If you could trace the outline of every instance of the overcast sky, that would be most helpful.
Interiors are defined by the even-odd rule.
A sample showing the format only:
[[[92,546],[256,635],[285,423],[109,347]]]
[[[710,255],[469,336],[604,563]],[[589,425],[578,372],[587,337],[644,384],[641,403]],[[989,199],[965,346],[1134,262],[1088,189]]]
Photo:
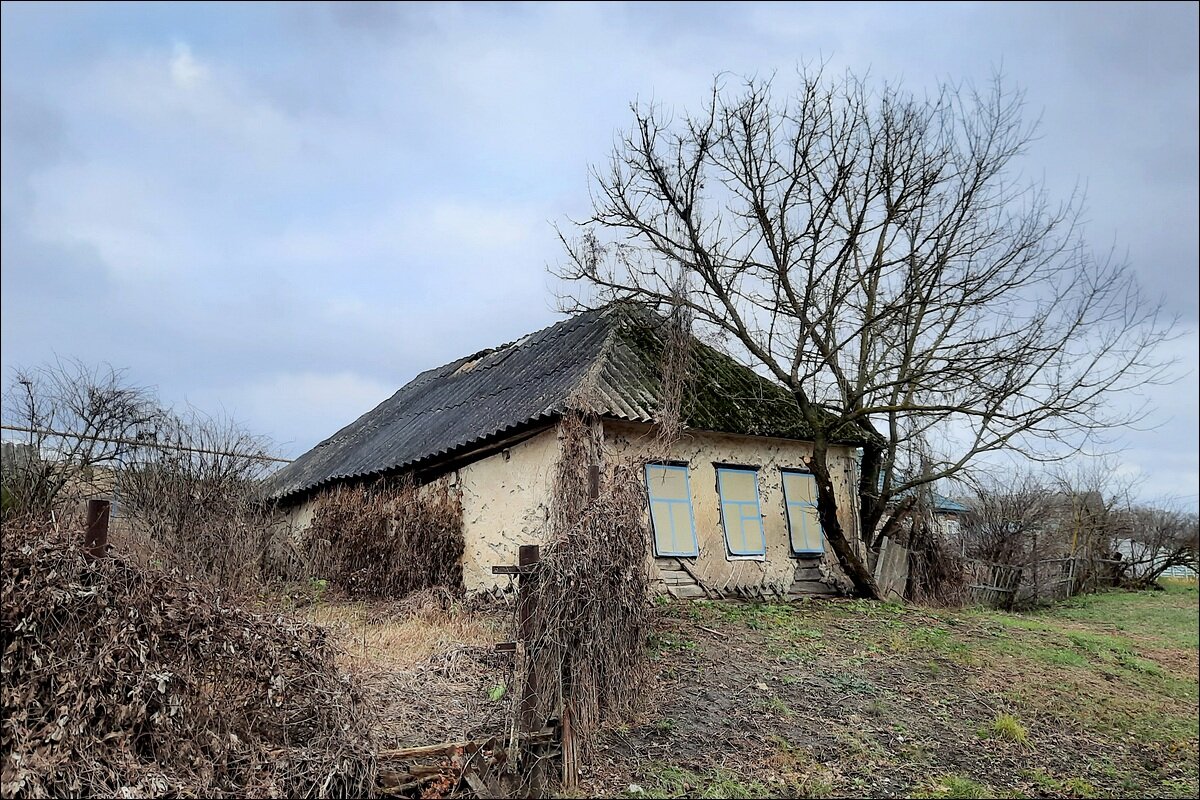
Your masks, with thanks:
[[[557,320],[547,266],[561,257],[551,224],[588,211],[587,167],[605,158],[634,98],[694,108],[717,73],[777,75],[782,89],[798,63],[816,61],[903,82],[918,93],[944,79],[985,82],[998,67],[1027,94],[1030,116],[1042,117],[1042,133],[1023,165],[1062,198],[1079,182],[1087,187],[1090,240],[1127,253],[1146,287],[1181,319],[1181,337],[1170,349],[1187,375],[1172,387],[1148,390],[1159,429],[1126,436],[1125,469],[1144,477],[1144,496],[1175,495],[1197,505],[1198,39],[1197,5],[706,4],[432,5],[68,5],[4,3],[2,15],[2,359],[6,384],[14,366],[42,362],[56,354],[125,367],[135,381],[157,386],[164,400],[230,413],[278,441],[281,453],[294,457],[383,399],[418,372]]]

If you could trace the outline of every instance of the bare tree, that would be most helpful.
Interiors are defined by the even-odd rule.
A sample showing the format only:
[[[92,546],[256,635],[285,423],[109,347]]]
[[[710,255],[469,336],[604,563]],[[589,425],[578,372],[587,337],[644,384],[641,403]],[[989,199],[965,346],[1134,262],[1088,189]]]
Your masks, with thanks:
[[[33,368],[17,370],[4,396],[3,419],[12,437],[4,446],[3,485],[12,509],[46,520],[55,510],[72,509],[77,500],[95,494],[103,480],[96,471],[114,468],[148,441],[153,441],[166,418],[150,390],[130,384],[123,372],[106,365],[91,367],[75,360],[61,360]]]
[[[269,443],[230,420],[211,418],[191,408],[180,412],[164,408],[152,391],[131,384],[124,372],[108,366],[91,367],[74,360],[62,360],[17,372],[5,396],[4,424],[14,436],[4,443],[3,478],[6,516],[11,512],[46,520],[76,513],[82,499],[93,497],[118,499],[119,525],[168,563],[192,574],[208,575],[220,585],[237,588],[260,576],[268,561],[273,566],[294,553],[272,552],[273,532],[262,496],[263,480],[275,459],[268,455]]]
[[[1045,484],[1029,474],[1020,474],[1004,480],[990,479],[973,481],[968,504],[971,510],[963,525],[964,552],[969,558],[987,563],[1009,566],[1024,566],[1029,562],[1031,552],[1037,553],[1037,539],[1048,529],[1055,514],[1053,493]]]
[[[997,81],[984,92],[943,85],[931,96],[915,97],[890,84],[874,89],[852,75],[834,81],[819,72],[801,74],[794,94],[777,100],[770,81],[750,79],[733,93],[717,82],[702,111],[673,121],[659,106],[633,106],[633,127],[621,137],[607,167],[593,170],[593,212],[577,236],[560,232],[568,257],[556,273],[566,281],[562,305],[570,311],[623,299],[687,308],[699,329],[723,337],[733,351],[789,389],[813,433],[812,471],[818,487],[818,511],[827,540],[861,596],[879,595],[866,560],[896,520],[885,509],[908,510],[895,500],[920,485],[953,475],[982,453],[1010,448],[1040,458],[1059,455],[1138,415],[1115,412],[1104,403],[1108,394],[1162,375],[1153,350],[1171,331],[1143,301],[1125,263],[1097,256],[1081,241],[1078,197],[1059,207],[1013,171],[1036,129],[1022,122],[1022,97]],[[851,544],[841,526],[829,466],[829,447],[848,437],[864,441],[858,496],[862,548]],[[904,461],[905,443],[918,435],[941,443],[925,470]]]
[[[192,408],[167,416],[153,445],[140,448],[128,458],[119,475],[119,489],[123,515],[133,529],[156,551],[167,555],[169,562],[194,574],[207,575],[222,587],[242,588],[261,576],[272,555],[273,537],[262,483],[271,465],[266,438],[251,434],[233,420],[210,417]]]
[[[1144,588],[1154,585],[1161,576],[1177,567],[1194,574],[1200,570],[1200,520],[1196,513],[1183,511],[1177,508],[1140,506],[1133,509],[1129,516],[1129,536],[1120,543],[1121,567],[1123,582],[1133,588]]]

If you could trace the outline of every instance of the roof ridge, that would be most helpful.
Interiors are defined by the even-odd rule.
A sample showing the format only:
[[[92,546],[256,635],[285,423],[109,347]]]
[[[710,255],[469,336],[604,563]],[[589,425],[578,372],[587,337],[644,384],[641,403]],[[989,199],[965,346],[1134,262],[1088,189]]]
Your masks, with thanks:
[[[618,326],[613,324],[612,314],[607,313],[611,307],[607,307],[600,312],[600,318],[605,320],[607,327],[602,344],[592,362],[572,391],[566,397],[564,407],[575,411],[599,413],[603,411],[603,404],[599,397],[599,390],[600,375],[606,367],[614,346]]]

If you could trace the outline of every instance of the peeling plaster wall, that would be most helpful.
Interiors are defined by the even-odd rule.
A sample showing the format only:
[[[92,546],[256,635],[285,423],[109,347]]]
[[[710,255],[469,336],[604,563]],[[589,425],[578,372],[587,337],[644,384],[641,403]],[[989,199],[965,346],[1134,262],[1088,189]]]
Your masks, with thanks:
[[[668,459],[688,463],[699,553],[691,570],[705,583],[723,590],[741,586],[773,586],[786,593],[799,568],[818,566],[824,582],[837,589],[850,585],[831,551],[819,558],[796,559],[792,554],[785,512],[781,468],[805,469],[804,458],[811,454],[811,444],[783,439],[729,435],[687,430],[673,446]],[[765,558],[729,557],[721,521],[715,463],[757,467],[766,549]],[[605,445],[613,460],[644,459],[652,452],[653,432],[652,426],[610,421],[605,421]],[[845,447],[830,448],[831,471],[839,503],[839,518],[848,538],[856,543],[858,527],[854,507],[852,450]],[[677,559],[654,559],[656,564],[671,564]]]
[[[552,491],[560,451],[556,426],[500,452],[460,468],[457,472],[457,482],[461,491],[464,541],[463,574],[465,588],[469,591],[507,585],[509,579],[491,574],[492,565],[517,564],[519,544],[543,544]]]
[[[294,538],[311,526],[315,508],[315,496],[307,499],[299,504],[285,508],[281,512],[280,523],[286,527]]]
[[[810,444],[791,440],[688,431],[674,444],[669,459],[688,463],[699,550],[691,570],[706,584],[723,589],[745,586],[773,586],[786,593],[799,569],[818,567],[823,581],[838,590],[849,585],[833,554],[827,551],[824,557],[799,559],[792,556],[784,507],[780,468],[804,468],[803,458],[812,453]],[[557,428],[551,428],[511,447],[443,475],[433,483],[447,483],[461,493],[464,538],[463,581],[468,592],[506,586],[509,579],[491,574],[493,564],[516,564],[519,544],[543,543],[560,452]],[[714,463],[758,467],[760,499],[767,553],[764,558],[735,558],[728,555],[721,519]],[[604,463],[633,460],[641,464],[653,451],[653,427],[646,424],[604,421]],[[839,514],[848,538],[857,543],[857,520],[854,512],[853,465],[850,448],[831,448],[831,470],[839,500]],[[284,511],[285,523],[297,534],[311,524],[314,503],[310,500]],[[665,567],[676,559],[654,559],[650,576],[654,577],[660,563]]]

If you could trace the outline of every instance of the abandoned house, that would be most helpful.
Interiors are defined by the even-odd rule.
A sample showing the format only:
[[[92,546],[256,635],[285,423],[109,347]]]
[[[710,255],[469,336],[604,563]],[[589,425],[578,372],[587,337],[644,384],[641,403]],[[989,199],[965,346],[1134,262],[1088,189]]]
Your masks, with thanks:
[[[811,436],[789,392],[694,337],[686,342],[688,367],[680,404],[681,432],[661,452],[656,424],[666,390],[662,365],[669,330],[662,316],[638,306],[618,305],[577,315],[506,345],[482,351],[420,374],[389,398],[288,465],[273,478],[273,493],[295,536],[302,536],[323,491],[410,474],[420,483],[447,485],[459,494],[462,512],[464,589],[484,592],[507,584],[507,577],[492,575],[492,566],[516,563],[518,545],[543,542],[550,511],[564,415],[586,411],[605,461],[637,464],[646,489],[649,573],[658,591],[681,597],[725,596],[780,596],[838,592],[850,586],[831,551],[827,552],[817,515],[815,482],[806,468]],[[852,542],[858,538],[854,503],[856,442],[843,440],[830,448],[830,462],[843,528]]]

